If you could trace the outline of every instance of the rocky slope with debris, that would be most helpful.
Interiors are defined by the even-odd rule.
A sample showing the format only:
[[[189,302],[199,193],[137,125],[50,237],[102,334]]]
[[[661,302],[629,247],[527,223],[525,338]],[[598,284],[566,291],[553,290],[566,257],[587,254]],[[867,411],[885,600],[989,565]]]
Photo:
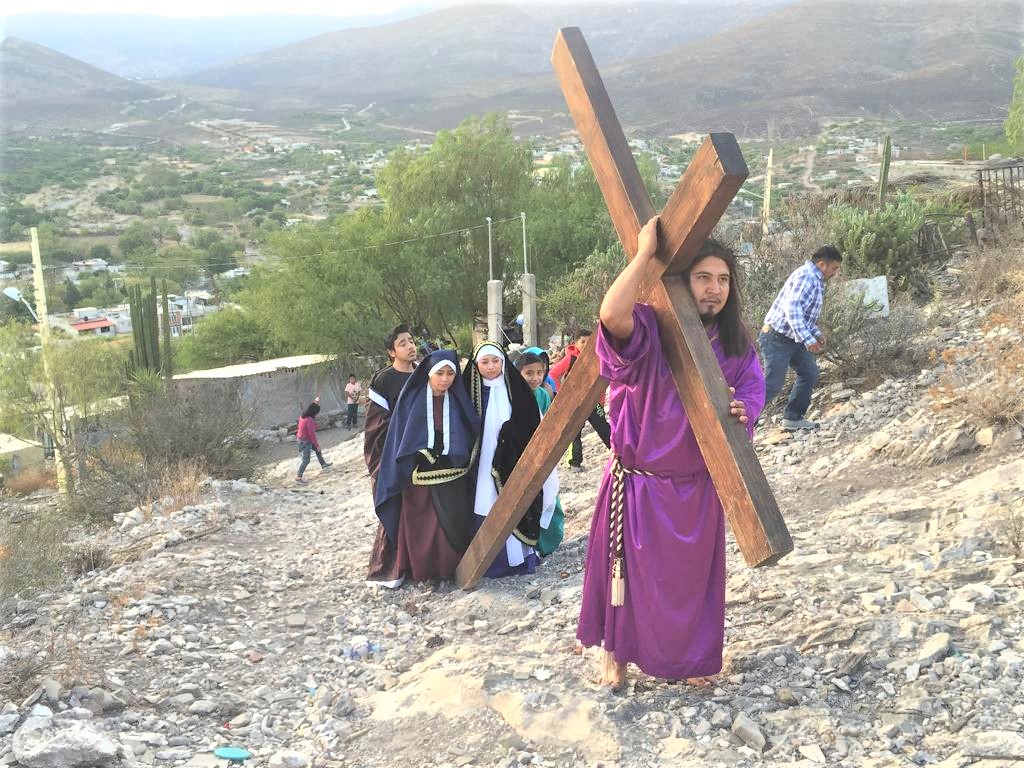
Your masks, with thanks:
[[[765,428],[756,445],[796,542],[796,550],[774,568],[749,570],[730,540],[725,669],[713,689],[697,689],[631,672],[626,691],[615,693],[594,683],[596,654],[572,652],[587,534],[604,452],[592,434],[585,442],[588,471],[562,475],[567,541],[534,576],[488,582],[468,594],[445,584],[410,584],[395,592],[371,590],[362,581],[376,525],[358,439],[342,443],[327,453],[336,465],[302,488],[289,485],[293,461],[272,466],[263,484],[211,482],[202,505],[127,515],[103,542],[119,565],[86,574],[62,590],[0,605],[0,679],[8,681],[6,702],[0,695],[0,766],[71,768],[78,766],[215,766],[214,747],[238,744],[253,753],[248,766],[782,766],[1009,766],[1024,759],[1024,561],[1013,556],[1024,535],[1024,460],[1019,427],[975,430],[954,412],[936,410],[932,387],[940,371],[931,368],[908,380],[833,383],[815,397],[821,431],[791,435]],[[977,317],[946,327],[946,342],[973,344]]]

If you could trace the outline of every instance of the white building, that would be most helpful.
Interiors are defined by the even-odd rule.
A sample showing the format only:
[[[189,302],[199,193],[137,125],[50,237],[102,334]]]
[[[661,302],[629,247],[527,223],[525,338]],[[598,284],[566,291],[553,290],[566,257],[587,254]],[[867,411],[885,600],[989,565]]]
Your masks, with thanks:
[[[101,272],[108,272],[111,266],[103,259],[87,259],[74,262],[69,266],[64,269],[64,277],[76,285],[81,278]]]

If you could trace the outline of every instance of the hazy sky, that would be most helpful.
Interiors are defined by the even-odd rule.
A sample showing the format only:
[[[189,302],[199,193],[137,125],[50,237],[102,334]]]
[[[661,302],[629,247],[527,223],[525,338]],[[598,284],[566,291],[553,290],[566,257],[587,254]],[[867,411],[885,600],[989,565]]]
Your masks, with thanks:
[[[149,15],[184,17],[271,14],[299,14],[344,16],[357,15],[377,15],[389,13],[403,7],[448,4],[433,2],[418,2],[414,0],[289,0],[285,3],[275,0],[176,0],[176,2],[161,4],[158,12]],[[140,3],[135,0],[51,0],[22,0],[17,6],[17,13],[65,12],[72,13],[140,13]]]

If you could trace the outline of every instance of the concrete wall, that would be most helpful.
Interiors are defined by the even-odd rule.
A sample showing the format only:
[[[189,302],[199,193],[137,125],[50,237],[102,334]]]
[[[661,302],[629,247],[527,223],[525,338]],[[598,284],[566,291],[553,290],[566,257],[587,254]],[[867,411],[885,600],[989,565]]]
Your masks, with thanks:
[[[44,449],[39,445],[28,445],[23,448],[0,453],[0,474],[5,474],[11,477],[18,475],[23,469],[35,467],[41,469],[45,461]]]
[[[343,372],[335,367],[317,365],[298,369],[276,371],[272,373],[231,378],[183,379],[176,382],[183,392],[198,391],[228,394],[237,392],[245,406],[252,408],[254,413],[253,428],[266,429],[295,424],[302,410],[311,403],[316,396],[320,395],[321,413],[328,414],[344,411],[345,407]]]

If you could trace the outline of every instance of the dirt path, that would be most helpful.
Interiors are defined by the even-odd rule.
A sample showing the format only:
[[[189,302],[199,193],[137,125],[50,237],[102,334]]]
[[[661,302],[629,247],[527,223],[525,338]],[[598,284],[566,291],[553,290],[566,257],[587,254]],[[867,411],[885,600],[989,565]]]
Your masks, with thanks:
[[[805,156],[806,166],[802,179],[802,183],[804,187],[816,193],[822,193],[822,188],[812,181],[812,176],[816,159],[817,149],[812,147]]]
[[[0,618],[0,657],[45,655],[70,628],[75,639],[66,664],[49,668],[58,688],[39,694],[46,706],[86,708],[89,732],[120,743],[133,756],[110,765],[213,767],[212,747],[232,742],[255,753],[248,766],[380,767],[403,766],[733,766],[832,765],[882,768],[938,762],[948,768],[1023,749],[1024,667],[1024,569],[1006,552],[995,522],[1014,505],[1024,506],[1024,461],[1017,453],[969,452],[935,467],[914,466],[887,456],[876,436],[909,423],[925,385],[894,381],[835,405],[823,391],[818,406],[828,411],[821,431],[778,440],[762,431],[755,444],[796,542],[796,550],[775,568],[748,570],[730,536],[727,546],[726,651],[724,671],[713,689],[699,690],[630,671],[627,690],[617,694],[594,685],[595,654],[572,654],[591,514],[606,452],[592,433],[584,437],[586,472],[563,475],[562,498],[567,517],[565,542],[533,576],[487,581],[468,593],[444,583],[409,584],[396,591],[371,589],[362,582],[376,526],[359,437],[334,429],[322,434],[330,471],[310,467],[308,487],[293,485],[295,444],[280,443],[261,483],[213,483],[203,503],[121,528],[106,544],[114,551],[135,553],[124,564],[92,572],[62,591],[4,605]],[[11,704],[23,729],[30,707],[21,690]],[[0,734],[0,764],[8,764],[12,741]],[[71,727],[40,715],[53,729]]]

